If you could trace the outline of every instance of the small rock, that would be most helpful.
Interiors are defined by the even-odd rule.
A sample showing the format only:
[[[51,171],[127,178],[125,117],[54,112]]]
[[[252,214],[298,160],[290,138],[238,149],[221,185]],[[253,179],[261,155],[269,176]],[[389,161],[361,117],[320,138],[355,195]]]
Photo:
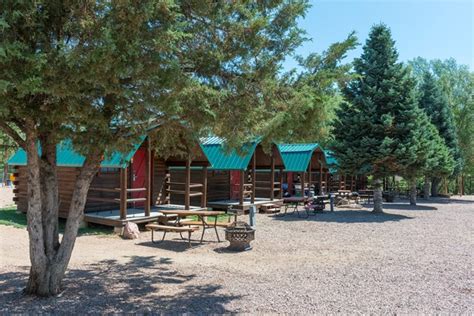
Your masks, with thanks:
[[[139,230],[138,225],[132,222],[127,222],[127,223],[124,228],[123,233],[123,238],[128,239],[135,239],[139,238]]]

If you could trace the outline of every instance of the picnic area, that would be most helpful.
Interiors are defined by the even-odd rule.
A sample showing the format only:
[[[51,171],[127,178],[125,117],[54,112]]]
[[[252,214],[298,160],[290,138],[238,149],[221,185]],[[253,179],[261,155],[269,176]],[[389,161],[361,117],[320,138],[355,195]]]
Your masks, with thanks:
[[[344,313],[446,313],[474,313],[471,282],[474,247],[472,231],[473,224],[474,198],[436,199],[413,208],[405,201],[384,204],[387,213],[375,216],[367,209],[358,210],[338,209],[302,219],[295,215],[257,214],[257,237],[252,251],[236,253],[226,251],[227,242],[218,243],[212,232],[206,232],[206,241],[200,245],[198,233],[191,248],[176,235],[168,237],[162,244],[152,244],[150,232],[142,231],[138,240],[125,240],[111,233],[106,235],[83,235],[78,237],[67,275],[64,290],[59,296],[46,299],[23,296],[21,292],[28,275],[28,239],[26,229],[0,225],[1,255],[0,276],[0,313],[80,313],[85,310],[91,313],[135,312],[140,313],[295,313],[299,314],[339,312]],[[9,194],[0,189],[1,196]],[[222,236],[224,228],[217,228]]]

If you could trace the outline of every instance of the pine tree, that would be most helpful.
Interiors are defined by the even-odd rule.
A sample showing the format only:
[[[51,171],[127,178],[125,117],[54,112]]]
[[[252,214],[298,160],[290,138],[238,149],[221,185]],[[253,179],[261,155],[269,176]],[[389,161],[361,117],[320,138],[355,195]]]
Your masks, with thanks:
[[[374,212],[382,212],[382,177],[398,174],[404,174],[407,169],[415,170],[424,165],[426,156],[421,153],[428,146],[422,137],[423,124],[427,123],[426,117],[418,106],[415,88],[416,84],[408,69],[401,64],[397,62],[398,55],[389,28],[382,24],[373,27],[366,42],[361,57],[354,61],[355,71],[359,78],[350,83],[344,91],[347,103],[340,108],[335,125],[335,140],[334,151],[342,168],[346,171],[373,175],[374,182]]]
[[[425,71],[423,77],[423,82],[420,88],[421,91],[420,106],[427,114],[434,125],[435,125],[449,150],[450,154],[454,159],[454,164],[452,167],[449,160],[448,166],[436,166],[436,168],[428,172],[427,176],[432,177],[432,195],[437,197],[438,191],[438,186],[441,181],[441,177],[447,177],[454,173],[458,173],[460,171],[462,163],[461,164],[460,152],[457,139],[457,134],[452,112],[447,99],[441,90],[434,76],[429,71]],[[443,173],[439,171],[443,169]],[[447,170],[451,172],[446,172]]]

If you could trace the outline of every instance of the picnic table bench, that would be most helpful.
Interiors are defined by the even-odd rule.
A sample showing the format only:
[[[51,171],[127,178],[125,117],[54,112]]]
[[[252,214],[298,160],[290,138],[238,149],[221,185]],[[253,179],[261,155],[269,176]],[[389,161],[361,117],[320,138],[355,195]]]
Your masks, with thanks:
[[[176,220],[175,225],[179,227],[192,225],[196,225],[202,227],[202,234],[200,242],[203,243],[204,234],[207,229],[214,229],[219,243],[220,239],[218,233],[217,228],[223,224],[217,222],[217,216],[220,215],[225,214],[225,212],[217,211],[211,211],[175,210],[177,211],[172,210],[160,211],[166,215],[173,215],[178,216]],[[198,221],[182,221],[182,219],[190,216],[198,216]],[[209,216],[214,216],[215,218],[213,222],[208,222],[207,217]],[[193,224],[188,224],[193,222]]]
[[[308,202],[312,201],[313,199],[312,197],[304,196],[295,196],[291,197],[285,197],[283,201],[285,205],[285,209],[283,214],[281,215],[284,216],[288,213],[288,209],[292,209],[292,214],[296,213],[299,217],[301,217],[300,212],[298,209],[299,204],[300,205],[304,205]],[[307,218],[309,215],[307,211],[306,212]]]
[[[191,245],[191,233],[199,229],[199,227],[194,227],[192,226],[188,227],[174,226],[155,224],[147,224],[145,227],[149,230],[151,230],[151,238],[153,243],[158,243],[163,242],[165,238],[168,231],[169,232],[179,233],[181,238],[184,240],[185,239],[182,235],[183,231],[188,233],[188,242],[190,247]],[[162,231],[164,232],[161,241],[156,242],[154,239],[154,231]]]

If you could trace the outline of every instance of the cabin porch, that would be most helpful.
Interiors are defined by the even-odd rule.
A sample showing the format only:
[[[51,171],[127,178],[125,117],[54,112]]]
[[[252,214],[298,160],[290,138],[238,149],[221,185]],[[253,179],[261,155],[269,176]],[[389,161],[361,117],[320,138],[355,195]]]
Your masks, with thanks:
[[[186,209],[184,205],[174,204],[166,204],[162,205],[156,205],[150,208],[150,212],[148,215],[143,208],[128,208],[125,219],[121,217],[120,209],[102,210],[87,212],[84,216],[84,221],[87,223],[91,223],[116,227],[122,227],[128,222],[132,222],[137,224],[153,222],[157,221],[160,217],[165,216],[160,212],[164,210],[171,211],[185,210]],[[198,210],[196,211],[206,210],[206,208],[195,206],[190,206],[188,210]]]

